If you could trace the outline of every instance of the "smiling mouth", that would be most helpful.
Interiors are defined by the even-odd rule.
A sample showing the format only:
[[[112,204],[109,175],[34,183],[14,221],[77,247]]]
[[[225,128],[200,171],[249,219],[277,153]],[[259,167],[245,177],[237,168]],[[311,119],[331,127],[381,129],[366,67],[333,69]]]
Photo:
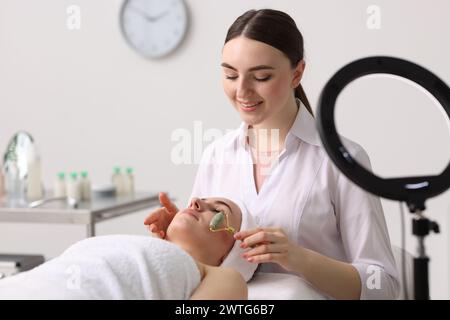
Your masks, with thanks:
[[[253,108],[263,103],[263,101],[255,102],[251,103],[247,103],[241,102],[238,101],[240,105],[244,108]]]

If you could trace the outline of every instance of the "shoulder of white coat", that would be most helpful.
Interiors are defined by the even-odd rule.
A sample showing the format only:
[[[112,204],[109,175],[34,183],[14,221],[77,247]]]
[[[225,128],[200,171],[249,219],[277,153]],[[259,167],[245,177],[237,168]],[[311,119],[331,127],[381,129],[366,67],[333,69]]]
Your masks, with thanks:
[[[340,138],[344,146],[352,157],[360,164],[367,169],[372,170],[369,156],[365,150],[361,145],[354,141],[345,137],[340,135]],[[337,167],[328,155],[324,147],[322,145],[319,150],[324,153],[327,159],[327,163],[326,167],[328,168],[328,173],[333,180],[337,181],[338,177],[344,175]]]
[[[355,158],[357,162],[363,165],[364,167],[369,168],[371,167],[370,160],[368,154],[364,148],[359,144],[358,143],[343,136],[339,136],[344,146],[353,158]]]

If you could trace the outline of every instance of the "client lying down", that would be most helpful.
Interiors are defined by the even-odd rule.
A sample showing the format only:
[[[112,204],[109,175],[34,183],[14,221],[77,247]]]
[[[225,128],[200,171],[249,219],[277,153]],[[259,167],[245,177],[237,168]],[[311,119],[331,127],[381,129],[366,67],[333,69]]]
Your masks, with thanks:
[[[149,236],[122,235],[100,236],[79,241],[70,247],[59,256],[31,270],[0,280],[0,299],[190,299],[247,299],[247,288],[246,283],[251,277],[257,266],[241,258],[243,251],[233,237],[234,232],[256,226],[251,215],[239,201],[225,198],[209,198],[201,199],[193,198],[188,208],[181,210],[177,213],[169,226],[165,239]]]

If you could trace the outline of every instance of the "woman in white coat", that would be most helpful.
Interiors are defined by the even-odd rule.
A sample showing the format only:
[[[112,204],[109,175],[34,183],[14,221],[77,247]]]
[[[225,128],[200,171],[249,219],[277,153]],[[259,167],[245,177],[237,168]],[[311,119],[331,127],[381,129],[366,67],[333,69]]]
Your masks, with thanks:
[[[238,18],[229,29],[222,52],[223,89],[243,121],[240,127],[209,145],[203,154],[192,192],[192,197],[204,198],[213,195],[232,194],[243,201],[254,216],[260,228],[241,231],[234,236],[242,242],[242,247],[253,247],[242,257],[250,262],[261,263],[258,272],[284,272],[301,276],[323,294],[336,299],[396,299],[399,291],[399,283],[387,228],[380,200],[364,191],[347,179],[331,162],[321,144],[316,128],[312,109],[301,85],[301,80],[305,69],[303,38],[291,16],[279,11],[264,9],[248,11]],[[164,233],[177,208],[164,194],[161,198],[163,207],[151,213],[144,222],[152,232]],[[365,151],[355,143],[345,140],[355,158],[370,169],[370,161]]]

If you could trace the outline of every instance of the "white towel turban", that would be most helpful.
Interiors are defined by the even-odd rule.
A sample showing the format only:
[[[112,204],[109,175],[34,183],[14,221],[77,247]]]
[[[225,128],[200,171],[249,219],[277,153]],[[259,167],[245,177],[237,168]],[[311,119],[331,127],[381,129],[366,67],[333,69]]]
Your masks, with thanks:
[[[229,267],[233,268],[239,272],[247,282],[251,279],[258,265],[257,263],[251,263],[241,256],[246,250],[241,248],[240,245],[241,241],[236,240],[232,248],[220,266],[225,267]],[[226,198],[233,202],[241,209],[242,215],[241,225],[239,230],[243,230],[252,229],[258,227],[253,217],[243,202],[236,198],[222,195],[216,197]]]

